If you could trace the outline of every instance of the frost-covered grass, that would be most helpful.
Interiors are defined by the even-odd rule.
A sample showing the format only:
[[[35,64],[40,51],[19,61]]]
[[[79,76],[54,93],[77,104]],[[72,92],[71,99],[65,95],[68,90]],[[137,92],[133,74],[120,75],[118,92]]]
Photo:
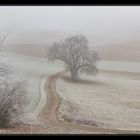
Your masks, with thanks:
[[[92,125],[93,124],[97,125],[99,127],[111,128],[130,129],[139,129],[140,131],[140,80],[135,80],[133,79],[133,75],[130,74],[132,73],[126,73],[129,75],[126,79],[123,75],[117,76],[112,74],[111,75],[103,73],[99,73],[96,77],[84,76],[78,82],[74,82],[69,79],[68,74],[62,78],[59,78],[56,83],[57,91],[62,99],[72,104],[68,105],[68,103],[66,106],[66,102],[63,102],[59,110],[58,116],[61,120],[65,120],[73,122],[78,121],[76,122],[81,122],[84,124]],[[137,79],[140,79],[140,73],[138,74],[139,78]],[[118,72],[117,71],[117,75],[120,73]],[[126,67],[124,66],[122,65],[122,67]],[[120,66],[120,70],[122,70],[121,68]],[[71,107],[72,105],[73,104],[73,107]],[[76,109],[71,109],[74,108]]]
[[[98,66],[100,69],[115,70],[115,71],[119,70],[120,71],[135,72],[140,72],[140,62],[136,62],[122,61],[99,61]]]
[[[6,52],[2,51],[4,52],[0,52],[0,60],[6,64],[12,66],[13,69],[15,70],[11,77],[12,80],[16,80],[23,81],[23,80],[27,81],[27,89],[28,97],[30,102],[26,109],[27,114],[25,116],[26,119],[30,119],[29,118],[33,120],[37,118],[36,117],[34,113],[34,111],[38,104],[40,100],[40,85],[42,80],[44,76],[46,77],[61,70],[62,69],[62,65],[57,63],[53,64],[48,62],[45,58],[38,58],[22,55],[14,53]]]

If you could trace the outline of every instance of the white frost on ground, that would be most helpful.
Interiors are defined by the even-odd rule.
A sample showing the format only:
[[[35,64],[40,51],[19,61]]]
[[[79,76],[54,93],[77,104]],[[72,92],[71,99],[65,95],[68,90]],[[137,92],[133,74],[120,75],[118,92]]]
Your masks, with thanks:
[[[62,79],[58,79],[56,83],[56,88],[61,98],[75,105],[77,105],[78,111],[73,113],[73,115],[67,115],[69,114],[70,106],[64,104],[60,106],[59,113],[58,112],[59,118],[64,119],[66,116],[68,121],[69,120],[73,119],[73,121],[77,120],[80,122],[87,122],[90,124],[89,122],[97,124],[99,127],[123,129],[129,129],[140,130],[140,80],[135,80],[122,77],[116,78],[115,75],[111,75],[111,76],[100,73],[96,77],[92,77],[88,76],[83,77],[83,81],[81,81],[77,83],[73,83],[70,79],[68,80],[66,74],[66,77]]]
[[[23,81],[23,80],[27,81],[27,87],[28,97],[30,100],[30,102],[25,111],[24,120],[28,121],[29,122],[33,122],[37,120],[36,112],[35,114],[34,111],[38,104],[40,100],[40,85],[43,78],[44,77],[46,77],[59,71],[62,70],[62,64],[58,63],[57,64],[49,63],[48,62],[45,58],[38,58],[22,55],[14,53],[1,51],[0,54],[0,60],[6,64],[12,66],[15,71],[12,75],[10,79]]]
[[[119,70],[120,71],[135,72],[140,72],[140,62],[136,62],[122,61],[100,61],[98,64],[99,69],[116,70],[115,71]]]

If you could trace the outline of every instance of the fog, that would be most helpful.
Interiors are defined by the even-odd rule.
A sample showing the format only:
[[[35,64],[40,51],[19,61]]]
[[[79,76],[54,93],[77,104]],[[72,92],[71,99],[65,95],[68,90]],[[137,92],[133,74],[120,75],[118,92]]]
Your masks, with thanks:
[[[58,36],[62,34],[68,34],[72,35],[79,34],[83,34],[89,37],[90,41],[99,43],[114,42],[134,40],[140,40],[140,6],[0,6],[0,28],[1,32],[4,31],[10,31],[11,33],[19,31],[30,32],[38,31],[40,32],[53,32],[53,34],[57,33]]]

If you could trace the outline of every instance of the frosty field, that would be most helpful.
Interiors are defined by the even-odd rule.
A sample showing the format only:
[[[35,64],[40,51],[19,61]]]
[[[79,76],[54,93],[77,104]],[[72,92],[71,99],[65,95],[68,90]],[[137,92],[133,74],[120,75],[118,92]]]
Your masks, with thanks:
[[[69,79],[68,75],[70,74],[66,73],[56,81],[56,89],[58,93],[61,100],[61,103],[57,113],[59,119],[63,121],[67,121],[75,123],[79,123],[82,125],[86,125],[107,128],[135,130],[140,130],[140,87],[140,64],[132,62],[102,61],[97,65],[100,69],[100,73],[95,76],[96,77],[82,75],[81,80],[77,82],[73,82]],[[35,114],[35,110],[41,98],[40,85],[42,80],[55,73],[64,69],[61,63],[50,63],[44,58],[39,58],[8,52],[1,51],[0,56],[1,61],[13,67],[14,71],[15,70],[11,78],[17,80],[23,80],[27,81],[28,85],[27,89],[30,102],[26,110],[24,118],[22,118],[24,121],[31,122],[37,121],[37,117]]]
[[[116,71],[133,72],[140,72],[140,62],[136,62],[122,61],[100,61],[98,64],[99,69],[104,69]]]
[[[67,121],[75,123],[79,123],[83,125],[88,125],[106,128],[122,129],[129,130],[140,130],[140,68],[140,64],[124,62],[105,62],[105,61],[99,64],[102,69],[97,76],[93,77],[83,75],[82,79],[77,82],[72,82],[69,78],[67,73],[64,77],[58,79],[56,84],[56,88],[59,95],[62,100],[62,104],[61,104],[59,109],[58,114],[59,119],[63,121]]]
[[[25,80],[27,83],[27,89],[29,101],[29,104],[27,108],[26,109],[25,120],[23,121],[28,121],[29,119],[29,122],[34,121],[36,121],[37,117],[36,119],[37,116],[35,116],[34,112],[40,100],[40,85],[43,78],[48,76],[56,72],[61,70],[62,68],[61,64],[56,64],[48,63],[46,59],[41,58],[37,58],[23,55],[18,54],[9,52],[3,52],[5,51],[1,52],[0,53],[0,57],[1,61],[8,65],[9,65],[14,69],[14,73],[12,74],[11,79],[22,81]]]

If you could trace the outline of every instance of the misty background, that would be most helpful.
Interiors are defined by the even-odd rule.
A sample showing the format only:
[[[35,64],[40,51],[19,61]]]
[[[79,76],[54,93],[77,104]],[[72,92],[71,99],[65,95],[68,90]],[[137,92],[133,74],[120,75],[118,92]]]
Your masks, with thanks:
[[[127,57],[130,57],[130,60],[139,61],[140,58],[133,58],[138,55],[140,39],[140,6],[0,6],[0,28],[1,34],[8,32],[10,33],[4,44],[8,46],[9,44],[18,47],[22,44],[23,48],[38,47],[42,47],[39,45],[45,46],[43,45],[49,44],[54,41],[62,40],[69,36],[80,34],[85,35],[89,41],[90,46],[95,48],[100,54],[103,59],[108,59],[116,54],[116,57],[122,53]],[[123,46],[125,50],[130,50],[126,55],[122,50],[121,50]],[[112,46],[114,48],[111,50]]]

